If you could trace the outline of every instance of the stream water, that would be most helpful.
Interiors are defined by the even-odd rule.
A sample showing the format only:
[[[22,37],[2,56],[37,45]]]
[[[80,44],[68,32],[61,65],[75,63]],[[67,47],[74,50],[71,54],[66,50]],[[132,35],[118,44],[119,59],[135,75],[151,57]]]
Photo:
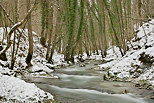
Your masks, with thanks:
[[[55,103],[154,103],[154,100],[153,100],[142,98],[149,95],[153,91],[143,90],[134,87],[134,84],[130,82],[118,82],[104,81],[103,78],[103,74],[105,74],[105,72],[101,72],[94,69],[92,68],[98,67],[95,65],[101,63],[101,61],[87,61],[86,66],[87,67],[80,67],[78,64],[64,68],[59,69],[55,70],[55,75],[56,75],[61,78],[59,79],[39,78],[33,78],[32,81],[33,82],[40,88],[54,95]],[[127,94],[122,94],[127,91],[128,92],[130,92]]]

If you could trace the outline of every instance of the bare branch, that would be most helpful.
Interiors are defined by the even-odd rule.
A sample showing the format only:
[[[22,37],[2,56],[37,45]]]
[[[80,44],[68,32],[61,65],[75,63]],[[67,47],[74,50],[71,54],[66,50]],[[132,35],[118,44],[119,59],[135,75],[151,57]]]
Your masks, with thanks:
[[[19,28],[17,27],[19,27],[24,23],[26,22],[29,16],[32,12],[34,9],[36,4],[36,0],[35,1],[35,2],[32,8],[29,10],[24,19],[23,19],[19,22],[18,22],[12,26],[7,36],[8,36],[7,39],[7,46],[0,52],[0,56],[7,51],[10,47],[12,43],[10,39],[12,35],[13,32]],[[0,6],[2,8],[3,8],[1,4]],[[12,23],[14,22],[10,19]],[[10,18],[8,14],[7,16]],[[5,13],[7,14],[6,11]],[[5,9],[4,8],[4,10],[5,10]]]

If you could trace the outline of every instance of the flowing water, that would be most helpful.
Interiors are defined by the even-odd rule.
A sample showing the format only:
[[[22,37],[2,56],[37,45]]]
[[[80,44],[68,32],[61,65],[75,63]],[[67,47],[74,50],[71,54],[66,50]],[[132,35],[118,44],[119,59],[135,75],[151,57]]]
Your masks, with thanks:
[[[154,100],[146,99],[142,97],[147,96],[154,91],[142,90],[135,88],[133,83],[129,82],[118,82],[104,81],[103,78],[103,74],[105,74],[105,72],[101,72],[94,69],[92,68],[98,67],[95,65],[101,63],[101,61],[89,61],[86,63],[86,67],[80,67],[77,63],[77,65],[70,66],[66,68],[57,69],[54,74],[61,78],[59,79],[39,78],[33,78],[32,81],[33,82],[40,88],[54,95],[55,103],[154,103]],[[128,94],[122,94],[125,93],[128,92]]]

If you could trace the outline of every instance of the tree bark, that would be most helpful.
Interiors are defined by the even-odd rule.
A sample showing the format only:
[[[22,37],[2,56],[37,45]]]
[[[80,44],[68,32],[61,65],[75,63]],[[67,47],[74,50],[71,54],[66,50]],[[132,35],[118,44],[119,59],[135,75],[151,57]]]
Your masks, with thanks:
[[[15,53],[16,44],[15,46],[16,43],[15,41],[16,39],[16,32],[14,32],[14,37],[13,44],[13,48],[11,61],[11,65],[10,69],[14,70],[13,69],[15,64],[15,55],[16,57]],[[15,22],[18,22],[18,0],[15,0],[15,13],[14,11],[15,16],[14,19],[15,17]]]
[[[28,67],[31,66],[31,62],[33,54],[33,38],[32,31],[31,18],[31,13],[28,17],[28,35],[29,45],[28,54],[26,60],[26,61]],[[25,1],[27,2],[27,12],[30,10],[31,4],[30,0]]]
[[[51,50],[51,43],[52,39],[50,38],[52,38],[53,30],[53,6],[52,1],[48,4],[50,4],[49,6],[49,10],[48,14],[49,12],[48,17],[48,21],[50,25],[49,28],[48,32],[49,30],[48,36],[49,34],[48,38],[49,37],[47,49],[46,58],[48,61],[49,62],[50,61],[49,58],[50,58],[49,55],[51,54],[49,54]]]

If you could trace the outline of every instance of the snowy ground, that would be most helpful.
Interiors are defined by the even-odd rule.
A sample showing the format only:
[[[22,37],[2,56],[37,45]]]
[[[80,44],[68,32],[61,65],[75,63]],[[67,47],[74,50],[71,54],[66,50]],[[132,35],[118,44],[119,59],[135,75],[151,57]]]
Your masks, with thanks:
[[[18,29],[23,33],[20,40],[20,43],[18,52],[16,56],[17,59],[16,60],[14,70],[11,70],[8,68],[10,64],[11,58],[12,49],[13,49],[11,45],[11,48],[6,53],[8,61],[4,61],[0,60],[0,102],[7,103],[38,103],[39,101],[41,102],[54,100],[52,95],[48,93],[43,91],[37,87],[36,88],[35,84],[29,83],[25,83],[27,82],[15,77],[20,77],[24,75],[24,76],[28,75],[33,76],[41,76],[47,77],[47,73],[48,74],[49,74],[54,71],[53,70],[52,67],[56,66],[54,65],[49,65],[45,59],[44,58],[46,49],[42,47],[43,46],[39,43],[39,39],[37,35],[33,31],[34,41],[34,53],[32,63],[33,66],[25,70],[26,66],[25,60],[28,52],[28,45],[27,34],[27,30]],[[7,41],[4,38],[4,42],[2,39],[5,34],[6,30],[9,31],[10,29],[8,28],[6,29],[2,27],[0,29],[0,41],[3,41],[3,46],[4,48]],[[57,64],[55,65],[60,65],[58,64],[62,63],[61,59],[58,54],[55,54],[54,57],[55,58],[59,61],[57,62],[56,60],[53,62]],[[48,77],[53,78],[55,77],[52,75],[48,75]],[[13,40],[14,34],[13,34],[11,38],[11,40]],[[16,38],[16,43],[18,43],[18,41]],[[18,32],[17,35],[19,35]],[[58,58],[58,59],[56,58],[57,56]]]
[[[138,30],[136,37],[132,39],[128,45],[129,49],[125,55],[126,56],[121,57],[120,54],[120,53],[117,47],[113,47],[107,51],[108,53],[107,57],[105,58],[104,59],[104,60],[109,61],[111,61],[104,64],[99,65],[101,69],[109,69],[109,73],[116,76],[116,77],[123,78],[131,79],[139,81],[140,80],[147,80],[152,84],[154,85],[154,20],[152,20],[147,23],[143,24]]]
[[[1,103],[2,101],[4,102],[8,101],[13,103],[15,102],[26,103],[24,102],[29,103],[38,103],[39,101],[41,102],[45,100],[45,99],[52,100],[53,98],[54,97],[50,94],[45,92],[38,88],[33,84],[29,83],[27,83],[24,81],[14,77],[0,74],[0,83],[1,81],[0,86],[0,94],[1,100],[0,98]]]

